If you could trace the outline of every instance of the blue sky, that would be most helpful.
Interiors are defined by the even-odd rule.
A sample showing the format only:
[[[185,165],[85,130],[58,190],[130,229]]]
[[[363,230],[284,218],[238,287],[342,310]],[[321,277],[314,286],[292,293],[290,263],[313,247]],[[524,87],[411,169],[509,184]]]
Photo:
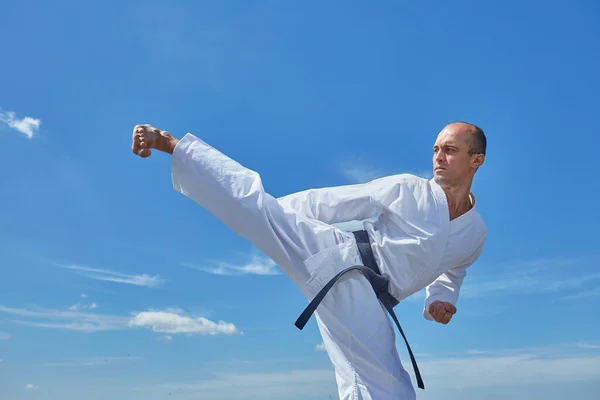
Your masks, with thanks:
[[[172,190],[168,156],[159,154],[146,161],[132,156],[129,139],[134,124],[151,123],[179,137],[189,131],[262,175],[266,190],[277,196],[312,187],[350,184],[401,171],[430,176],[432,143],[447,122],[466,119],[483,127],[488,136],[488,156],[472,187],[490,233],[483,256],[469,272],[454,320],[447,327],[422,318],[423,292],[396,307],[422,370],[427,390],[418,392],[419,399],[593,399],[600,389],[600,281],[598,235],[600,182],[597,169],[600,51],[600,5],[596,1],[480,2],[310,2],[54,1],[6,1],[2,4],[2,65],[0,76],[0,163],[3,171],[0,189],[0,397],[7,400],[144,399],[291,399],[314,400],[336,398],[333,373],[313,320],[300,332],[292,325],[307,303],[290,281],[258,251],[193,202]],[[401,337],[397,344],[407,370],[413,373]]]

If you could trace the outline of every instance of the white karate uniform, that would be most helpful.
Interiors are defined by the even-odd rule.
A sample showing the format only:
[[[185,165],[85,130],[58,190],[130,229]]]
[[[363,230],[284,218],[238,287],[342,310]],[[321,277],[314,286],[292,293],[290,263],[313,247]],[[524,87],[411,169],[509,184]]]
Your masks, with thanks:
[[[461,217],[450,221],[447,199],[441,187],[433,181],[406,174],[393,175],[362,184],[308,190],[277,198],[265,192],[259,174],[241,165],[188,132],[174,149],[172,160],[173,188],[198,203],[276,262],[310,301],[330,279],[346,267],[362,264],[353,235],[330,224],[352,220],[363,220],[380,214],[375,222],[364,222],[371,239],[373,251],[381,272],[390,277],[390,291],[399,301],[425,287],[427,293],[423,315],[430,320],[426,307],[436,299],[455,304],[467,269],[481,254],[487,232],[482,219],[474,207]],[[334,368],[340,400],[409,400],[417,398],[410,377],[403,367],[396,348],[394,327],[366,278],[358,270],[346,274],[334,285],[315,312],[315,319]],[[426,382],[426,371],[421,371]]]

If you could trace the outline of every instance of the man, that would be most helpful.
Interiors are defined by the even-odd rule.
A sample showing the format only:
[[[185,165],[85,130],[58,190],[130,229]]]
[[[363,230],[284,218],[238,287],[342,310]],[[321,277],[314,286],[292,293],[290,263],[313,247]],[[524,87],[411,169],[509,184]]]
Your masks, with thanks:
[[[368,246],[381,272],[389,281],[388,291],[397,302],[424,288],[427,294],[423,314],[425,318],[447,324],[455,313],[459,290],[468,268],[481,254],[487,233],[483,220],[475,209],[475,197],[470,193],[474,174],[484,161],[487,141],[482,130],[470,123],[458,122],[447,125],[439,134],[433,148],[433,179],[429,180],[406,174],[383,177],[364,184],[307,190],[277,198],[264,191],[259,174],[241,165],[190,133],[179,139],[149,125],[137,125],[133,131],[132,152],[143,158],[150,157],[152,148],[172,155],[171,164],[174,189],[200,204],[234,231],[255,245],[277,264],[309,300],[313,300],[332,279],[349,267],[363,264],[356,237],[333,226],[337,222],[368,219],[377,215],[376,222],[364,222],[364,230],[368,235]],[[417,398],[410,377],[402,365],[395,346],[395,330],[371,283],[359,271],[346,274],[329,290],[317,309],[315,318],[334,369],[340,399],[389,400],[407,400]]]

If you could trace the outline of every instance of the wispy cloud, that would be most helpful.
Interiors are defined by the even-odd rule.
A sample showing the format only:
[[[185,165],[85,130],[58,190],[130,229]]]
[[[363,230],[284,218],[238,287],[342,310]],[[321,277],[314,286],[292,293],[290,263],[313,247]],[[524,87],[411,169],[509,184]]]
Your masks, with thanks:
[[[67,311],[51,309],[31,309],[13,308],[0,305],[0,313],[5,313],[25,318],[27,320],[17,319],[13,322],[41,328],[58,329],[90,333],[102,331],[114,331],[139,328],[148,329],[156,333],[198,335],[243,335],[233,323],[222,321],[215,322],[200,316],[187,315],[180,309],[152,310],[134,313],[127,316],[105,315],[71,310]]]
[[[69,307],[69,310],[88,309],[93,309],[97,308],[97,304],[95,302],[91,304],[87,305],[86,304],[82,304],[78,302],[78,303],[75,304]]]
[[[148,311],[139,313],[129,321],[129,326],[134,327],[141,327],[151,329],[153,332],[171,334],[175,334],[182,333],[187,334],[210,335],[233,335],[242,334],[234,324],[222,321],[214,322],[203,317],[193,317],[184,315],[180,310],[168,310],[166,311]]]
[[[472,389],[481,390],[485,388],[495,389],[508,386],[514,388],[520,385],[546,385],[550,382],[563,383],[586,381],[598,381],[598,365],[600,365],[600,349],[595,349],[596,343],[588,344],[559,345],[535,348],[522,348],[501,350],[473,349],[459,353],[439,355],[421,355],[419,366],[427,387],[427,396],[438,397],[432,394],[447,393],[443,398],[461,399],[460,391]],[[143,387],[138,389],[166,396],[170,393],[176,393],[186,399],[222,399],[233,400],[249,398],[257,398],[271,400],[290,397],[290,393],[294,394],[293,398],[328,398],[330,393],[335,399],[337,394],[334,374],[332,368],[316,369],[292,369],[279,367],[264,371],[257,371],[257,365],[243,366],[243,371],[237,370],[235,365],[229,366],[228,372],[209,372],[199,380],[191,381],[171,382]],[[416,386],[416,381],[411,367],[407,369]]]
[[[261,399],[266,400],[288,398],[291,392],[295,398],[328,398],[328,394],[337,394],[333,370],[329,369],[312,369],[283,371],[244,373],[229,372],[225,373],[219,373],[201,380],[190,382],[177,382],[153,385],[137,389],[161,394],[175,393],[188,396],[195,399],[225,399],[229,400],[246,399]]]
[[[8,333],[4,332],[0,332],[0,340],[8,340],[12,338],[12,335]]]
[[[528,384],[543,384],[548,382],[561,383],[591,380],[598,380],[598,365],[600,365],[600,346],[579,343],[577,344],[502,350],[469,350],[461,354],[445,357],[437,357],[420,361],[420,369],[426,382],[430,382],[429,386],[438,389],[461,389],[502,386],[509,382],[513,385]],[[409,369],[409,373],[415,383],[413,372]]]
[[[432,177],[432,173],[428,171],[417,171],[413,170],[397,171],[393,171],[375,167],[354,159],[353,161],[346,161],[339,164],[339,170],[344,177],[352,183],[365,183],[375,179],[400,173],[405,173],[415,175],[424,178],[429,179]]]
[[[587,299],[591,297],[599,297],[600,295],[600,287],[598,287],[588,290],[584,290],[568,295],[561,297],[557,300],[578,300]]]
[[[3,111],[0,107],[0,122],[1,122],[7,125],[11,128],[25,135],[30,139],[36,134],[41,124],[41,120],[39,119],[26,116],[26,117],[20,119],[16,117],[16,113],[12,111]]]
[[[469,284],[465,284],[463,292],[463,297],[478,297],[484,295],[488,295],[495,292],[511,292],[534,293],[546,293],[559,292],[577,289],[586,283],[600,280],[600,273],[588,274],[575,277],[558,280],[553,280],[547,277],[539,276],[531,276],[516,278],[507,278]],[[573,298],[582,297],[582,292],[575,295],[567,296]]]
[[[27,320],[15,320],[14,322],[31,326],[46,328],[60,329],[84,332],[92,332],[116,330],[124,329],[127,325],[130,318],[123,316],[117,316],[80,312],[81,311],[47,309],[43,308],[30,309],[14,308],[0,305],[0,313],[5,313],[29,319]]]
[[[575,347],[581,349],[587,349],[600,350],[600,344],[596,345],[597,344],[579,343],[575,344]]]
[[[324,343],[320,343],[315,346],[315,350],[320,351],[326,351],[326,349]]]
[[[39,389],[39,387],[33,384],[28,384],[25,386],[25,390],[27,390],[27,391]]]
[[[88,278],[102,281],[106,281],[124,284],[149,287],[157,287],[164,283],[165,281],[159,277],[159,275],[152,276],[145,274],[132,275],[113,271],[107,269],[93,268],[84,266],[72,265],[68,265],[66,266],[62,266],[63,268],[76,271],[79,274]]]
[[[140,360],[140,357],[134,356],[124,356],[120,357],[108,356],[100,356],[96,357],[75,359],[71,359],[66,361],[61,362],[45,363],[40,366],[47,367],[84,367],[103,366],[112,365],[117,363],[130,362]]]
[[[557,299],[575,299],[600,295],[600,287],[589,289],[587,285],[600,283],[600,272],[591,272],[584,267],[585,259],[575,259],[557,258],[549,259],[516,262],[511,266],[502,266],[493,269],[503,271],[495,276],[483,278],[472,276],[466,279],[461,290],[461,298],[478,298],[484,296],[498,295],[507,293],[524,295],[531,294],[565,294]],[[570,268],[566,271],[565,266],[573,267],[578,264],[578,268]],[[485,266],[474,266],[479,269]]]
[[[82,302],[78,301],[78,302],[70,306],[68,309],[72,311],[83,309],[92,309],[92,310],[97,308],[97,303],[94,302],[90,304],[83,304]],[[87,299],[89,295],[85,294],[81,294],[81,298],[83,299]]]
[[[218,275],[226,275],[230,276],[237,275],[280,275],[281,273],[276,264],[269,257],[254,255],[248,262],[241,264],[234,264],[222,262],[209,261],[207,266],[196,265],[189,263],[182,263],[182,266],[208,273]]]
[[[364,183],[387,175],[384,170],[362,164],[352,164],[342,164],[339,169],[345,178],[354,183]]]

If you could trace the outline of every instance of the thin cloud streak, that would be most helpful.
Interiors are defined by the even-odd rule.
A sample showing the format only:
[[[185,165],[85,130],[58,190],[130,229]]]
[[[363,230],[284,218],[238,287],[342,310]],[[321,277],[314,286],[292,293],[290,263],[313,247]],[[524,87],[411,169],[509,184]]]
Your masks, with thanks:
[[[89,305],[82,304],[79,302],[69,307],[69,310],[88,309],[95,309],[97,308],[97,304],[95,303],[93,303]]]
[[[120,330],[127,326],[129,319],[128,317],[97,314],[74,311],[57,310],[40,308],[33,310],[29,309],[15,308],[0,305],[0,313],[5,313],[27,318],[33,319],[33,321],[17,319],[13,321],[20,324],[44,328],[60,329],[91,333],[92,332]]]
[[[570,295],[564,296],[558,299],[559,300],[576,300],[587,299],[591,297],[595,297],[600,296],[600,287],[599,287],[592,289],[588,290],[584,290]]]
[[[372,180],[382,177],[386,175],[384,171],[376,168],[364,165],[348,165],[341,167],[341,172],[344,177],[353,183],[366,183]]]
[[[66,266],[62,266],[63,268],[76,271],[79,274],[91,279],[139,286],[143,286],[153,288],[162,285],[165,281],[158,276],[160,275],[150,276],[146,274],[133,275],[121,273],[106,269],[95,268],[73,265]]]
[[[11,322],[34,327],[75,331],[86,333],[93,333],[103,331],[118,331],[139,328],[146,329],[159,333],[172,334],[205,335],[213,336],[220,335],[244,335],[233,323],[222,321],[215,322],[203,317],[185,315],[182,310],[170,309],[159,311],[153,310],[133,313],[129,316],[120,316],[86,313],[78,311],[70,311],[47,309],[32,310],[8,307],[0,305],[0,313],[5,313],[31,319],[27,320],[17,319]]]
[[[41,364],[41,366],[46,367],[81,367],[104,366],[116,364],[116,363],[138,361],[142,358],[135,356],[113,357],[115,356],[99,356],[95,357],[80,359],[72,359],[67,361]]]
[[[275,372],[238,373],[234,372],[215,374],[213,377],[191,382],[179,382],[160,384],[143,387],[136,389],[142,391],[150,391],[154,393],[167,393],[175,392],[179,394],[193,396],[188,398],[201,399],[221,399],[226,400],[249,399],[279,399],[288,397],[291,392],[297,398],[315,398],[320,394],[325,396],[331,393],[337,393],[334,374],[331,369],[309,369]]]
[[[367,183],[368,182],[383,177],[403,173],[414,175],[426,179],[431,179],[433,175],[428,171],[420,171],[408,170],[399,172],[397,171],[387,171],[383,169],[374,167],[361,162],[344,162],[339,165],[339,172],[348,180],[352,183],[357,184]]]
[[[247,275],[262,275],[269,276],[282,274],[277,267],[277,264],[267,257],[253,256],[250,261],[244,264],[238,265],[222,262],[211,262],[217,266],[201,266],[189,263],[183,263],[180,265],[191,269],[216,275],[232,276]]]
[[[527,262],[516,262],[513,267],[507,268],[503,274],[491,279],[482,280],[466,278],[460,293],[461,298],[476,298],[504,293],[519,294],[555,294],[568,291],[575,292],[561,297],[563,299],[574,299],[593,296],[600,294],[600,288],[589,290],[585,286],[600,280],[600,273],[582,273],[573,277],[572,269],[567,277],[563,275],[564,269],[559,266],[581,264],[584,259],[570,259],[559,258],[553,259],[536,260]]]
[[[513,385],[541,384],[549,382],[558,383],[563,383],[598,380],[598,365],[600,365],[600,348],[594,345],[575,344],[532,348],[501,350],[469,350],[462,354],[451,357],[444,357],[422,360],[420,368],[424,380],[434,383],[436,389],[462,389],[503,386],[509,381]],[[408,370],[413,382],[417,382],[412,371]],[[447,373],[452,370],[452,374]]]

